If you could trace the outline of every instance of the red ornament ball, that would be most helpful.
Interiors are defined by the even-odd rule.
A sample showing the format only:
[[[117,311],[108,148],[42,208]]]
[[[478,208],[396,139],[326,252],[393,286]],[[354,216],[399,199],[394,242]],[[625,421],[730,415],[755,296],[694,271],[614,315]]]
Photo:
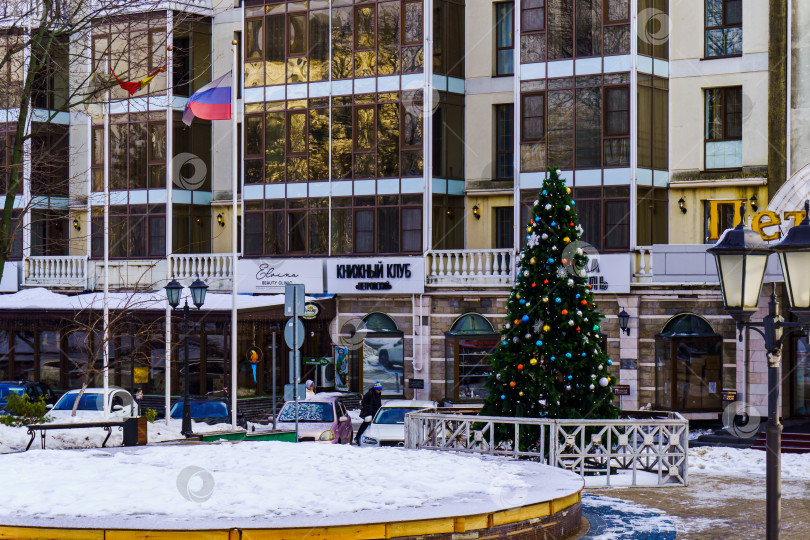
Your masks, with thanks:
[[[561,258],[561,263],[563,264],[567,264],[568,260],[567,262],[567,259],[563,258],[562,260]]]
[[[516,382],[514,381],[510,381],[510,387],[514,388],[516,386]]]
[[[519,324],[520,320],[519,322],[519,319],[515,319],[514,322],[514,324]]]
[[[587,300],[584,300],[584,298],[581,302],[582,305],[587,305]]]
[[[548,279],[545,279],[543,283],[546,284],[550,283],[549,282]]]
[[[533,288],[536,287],[536,283],[532,283],[532,285],[531,285]]]
[[[524,368],[523,364],[518,364],[517,369],[520,371],[522,371]]]
[[[580,327],[578,325],[576,328],[576,331],[580,332],[578,331],[580,331]]]
[[[568,314],[568,310],[567,309],[563,309],[561,312],[564,316]]]
[[[575,225],[574,222],[570,222],[570,226],[574,227],[573,226]]]

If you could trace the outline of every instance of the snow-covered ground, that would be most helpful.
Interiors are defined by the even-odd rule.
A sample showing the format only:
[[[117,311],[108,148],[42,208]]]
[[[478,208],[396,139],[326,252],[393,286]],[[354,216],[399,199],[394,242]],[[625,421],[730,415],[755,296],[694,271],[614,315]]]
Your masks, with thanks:
[[[689,456],[689,474],[726,475],[765,475],[765,468],[766,452],[761,450],[741,449],[723,447],[701,447],[690,449]],[[782,477],[803,480],[810,480],[810,454],[781,454]]]
[[[572,473],[540,465],[482,456],[389,448],[360,448],[344,445],[297,444],[278,442],[245,442],[66,451],[51,450],[0,455],[0,466],[7,484],[16,486],[14,497],[7,498],[0,510],[0,523],[64,524],[81,522],[85,526],[128,522],[148,514],[150,527],[204,527],[206,523],[239,519],[241,523],[289,523],[293,520],[311,519],[318,523],[363,522],[357,511],[377,514],[396,510],[399,519],[415,519],[455,512],[490,511],[559,497],[581,490],[582,480]]]
[[[86,429],[55,430],[46,432],[46,449],[100,448],[107,434],[102,428],[88,428]],[[24,450],[30,439],[26,427],[11,427],[0,424],[0,454]],[[186,438],[181,435],[181,419],[172,419],[167,427],[165,420],[157,420],[153,423],[148,424],[147,430],[148,442],[152,443]],[[194,432],[199,433],[218,431],[228,431],[232,428],[229,424],[208,425],[204,423],[192,422],[192,428]],[[122,429],[114,428],[106,447],[122,446],[123,438]],[[29,452],[41,449],[40,436],[38,432]],[[92,419],[77,417],[74,422],[99,421],[98,417]],[[69,419],[60,419],[59,423],[69,423]]]

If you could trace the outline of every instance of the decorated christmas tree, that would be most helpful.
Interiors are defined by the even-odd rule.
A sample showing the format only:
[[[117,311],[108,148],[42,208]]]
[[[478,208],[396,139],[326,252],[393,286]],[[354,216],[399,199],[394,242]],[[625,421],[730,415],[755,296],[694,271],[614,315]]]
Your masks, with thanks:
[[[507,313],[500,343],[491,356],[491,374],[487,384],[489,391],[483,414],[496,416],[547,418],[616,418],[617,410],[613,404],[612,379],[608,372],[611,361],[601,347],[600,323],[603,316],[598,312],[585,271],[588,258],[579,240],[582,232],[569,190],[556,170],[552,170],[531,210],[530,219],[525,228],[526,246],[518,256],[515,283],[506,305]]]

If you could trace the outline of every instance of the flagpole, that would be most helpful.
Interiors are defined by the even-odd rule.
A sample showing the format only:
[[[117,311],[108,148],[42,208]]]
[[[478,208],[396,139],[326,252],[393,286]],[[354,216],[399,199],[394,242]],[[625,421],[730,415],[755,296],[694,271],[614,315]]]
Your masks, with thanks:
[[[103,177],[104,199],[103,234],[104,248],[103,252],[104,260],[104,266],[103,277],[104,281],[103,294],[103,385],[104,405],[103,409],[105,420],[109,417],[108,405],[109,385],[109,351],[110,343],[109,320],[109,197],[110,166],[109,162],[110,146],[110,91],[108,87],[105,92],[103,113],[104,117],[104,162]],[[106,57],[107,72],[110,73],[109,51]]]
[[[172,279],[170,256],[173,250],[173,205],[172,192],[174,179],[173,170],[173,20],[173,11],[167,10],[166,37],[167,41],[166,72],[166,178],[166,197],[165,251],[169,273],[167,281]],[[172,318],[171,307],[167,301],[165,317],[165,360],[164,364],[165,382],[165,393],[164,400],[166,425],[170,424],[171,394],[171,386],[172,380],[171,373],[172,357],[171,353],[172,339]]]
[[[237,116],[237,51],[238,41],[232,40],[232,46],[231,102],[232,140],[232,213],[233,217],[232,236],[232,303],[231,326],[231,420],[232,428],[235,432],[237,426],[237,263],[238,221],[237,217],[238,167],[237,129],[238,125]]]

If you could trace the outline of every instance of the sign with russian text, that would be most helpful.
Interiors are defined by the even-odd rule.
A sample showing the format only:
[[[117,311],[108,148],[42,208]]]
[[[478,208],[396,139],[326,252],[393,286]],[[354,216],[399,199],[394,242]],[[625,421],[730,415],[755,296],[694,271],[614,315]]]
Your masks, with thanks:
[[[256,259],[239,259],[237,270],[238,277],[237,284],[239,293],[256,293],[279,294],[285,292],[285,286],[289,284],[303,284],[306,294],[319,294],[324,292],[323,273],[323,259],[275,259],[260,258]]]
[[[602,293],[629,293],[632,271],[630,254],[599,254],[595,256],[589,253],[589,259],[585,267],[588,283],[592,287],[592,291],[597,294]]]
[[[389,258],[359,259],[355,258],[337,259],[328,259],[326,263],[327,273],[327,292],[334,294],[374,294],[379,295],[424,293],[424,259],[420,257],[393,257]]]

